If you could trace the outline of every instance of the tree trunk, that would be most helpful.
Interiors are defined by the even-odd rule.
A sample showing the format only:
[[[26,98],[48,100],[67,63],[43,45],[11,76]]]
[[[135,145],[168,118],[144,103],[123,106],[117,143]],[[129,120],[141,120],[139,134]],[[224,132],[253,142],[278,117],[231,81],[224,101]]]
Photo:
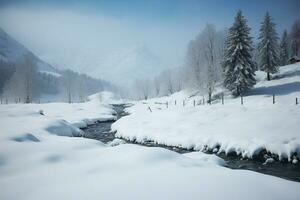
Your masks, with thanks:
[[[208,103],[211,104],[212,98],[212,91],[211,87],[209,87],[208,96]]]
[[[236,92],[236,96],[240,96],[240,92],[239,87],[240,86],[237,86],[236,90],[237,88]]]
[[[271,73],[267,72],[267,80],[270,81],[271,79],[270,74]]]

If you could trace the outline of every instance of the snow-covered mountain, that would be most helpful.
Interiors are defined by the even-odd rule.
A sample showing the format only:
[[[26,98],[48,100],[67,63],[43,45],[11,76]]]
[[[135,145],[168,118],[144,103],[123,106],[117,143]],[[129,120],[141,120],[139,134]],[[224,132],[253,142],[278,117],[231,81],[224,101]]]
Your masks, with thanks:
[[[60,49],[53,53],[41,55],[41,58],[49,63],[62,69],[66,69],[71,68],[75,71],[87,74],[95,78],[100,78],[105,80],[114,82],[117,85],[130,87],[133,81],[138,78],[150,78],[162,71],[164,65],[160,57],[159,57],[150,49],[145,45],[138,45],[131,48],[120,49],[107,52],[99,52],[95,49],[86,49],[86,48],[67,51]]]
[[[51,66],[55,66],[59,70],[70,69],[77,72],[86,74],[95,78],[100,78],[108,81],[112,81],[118,85],[130,87],[134,80],[140,78],[151,78],[162,71],[164,65],[162,59],[153,52],[154,51],[145,44],[135,45],[118,49],[112,49],[99,52],[97,47],[89,46],[85,46],[81,48],[73,48],[69,46],[65,48],[58,48],[53,51],[43,51],[29,44],[29,48],[32,48],[33,53],[11,37],[0,28],[0,59],[9,62],[14,62],[22,59],[25,55],[29,54],[33,56],[41,72],[60,73]]]
[[[117,91],[118,89],[112,84],[106,81],[99,79],[95,79],[85,74],[80,74],[70,70],[61,70],[54,67],[41,59],[24,46],[14,39],[0,28],[0,95],[4,96],[10,101],[15,101],[16,98],[24,99],[25,90],[23,87],[29,76],[32,81],[30,88],[33,100],[36,99],[50,101],[66,101],[66,81],[72,81],[71,85],[72,89],[73,97],[72,96],[73,101],[82,101],[83,95],[89,95],[104,90],[110,90]],[[52,98],[48,98],[50,94]],[[80,86],[79,82],[80,79]]]
[[[40,59],[29,50],[21,44],[7,34],[4,30],[0,28],[0,62],[3,62],[7,64],[11,64],[12,65],[16,63],[20,63],[24,62],[25,55],[26,56],[30,56],[32,60],[36,65],[39,71],[39,72],[44,73],[53,74],[51,75],[59,76],[59,72],[54,68],[52,66],[45,62]]]
[[[148,48],[144,45],[138,46],[131,49],[124,50],[113,54],[108,56],[104,62],[105,67],[105,75],[111,78],[116,77],[118,78],[117,83],[124,85],[130,85],[135,79],[144,78],[151,78],[157,74],[162,71],[162,66],[161,59],[157,56]]]

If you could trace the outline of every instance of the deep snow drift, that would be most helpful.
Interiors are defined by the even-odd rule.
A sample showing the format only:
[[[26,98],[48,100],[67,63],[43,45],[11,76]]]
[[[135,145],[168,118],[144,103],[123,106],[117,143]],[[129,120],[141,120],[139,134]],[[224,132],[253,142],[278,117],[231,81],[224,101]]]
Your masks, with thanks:
[[[104,93],[92,96],[90,102],[79,104],[53,103],[47,104],[24,104],[0,105],[0,199],[6,200],[13,199],[31,200],[50,199],[180,199],[287,199],[298,199],[300,183],[290,181],[245,170],[233,170],[223,167],[225,161],[213,155],[209,155],[199,152],[190,153],[181,155],[162,148],[149,148],[136,145],[124,144],[112,147],[101,142],[80,137],[65,137],[82,134],[78,128],[99,119],[106,120],[114,118],[112,108],[107,104],[113,101],[111,93]]]
[[[229,96],[225,96],[225,103],[223,106],[220,100],[214,101],[213,105],[201,105],[193,106],[194,100],[197,103],[203,98],[198,96],[190,98],[187,92],[182,92],[176,93],[168,97],[162,97],[140,102],[135,102],[133,107],[126,109],[131,115],[125,117],[114,123],[112,129],[117,131],[117,136],[140,142],[147,140],[151,140],[163,144],[173,146],[177,146],[199,150],[208,150],[227,153],[234,152],[244,157],[250,158],[265,150],[272,154],[278,155],[279,159],[286,158],[296,164],[300,156],[300,105],[295,105],[295,100],[297,96],[300,100],[300,63],[281,67],[280,72],[275,80],[269,81],[265,80],[265,74],[261,72],[257,72],[258,83],[248,96],[244,97],[244,105],[241,105],[240,98],[233,98]],[[275,104],[272,103],[272,95],[275,94]],[[175,106],[175,99],[178,104]]]

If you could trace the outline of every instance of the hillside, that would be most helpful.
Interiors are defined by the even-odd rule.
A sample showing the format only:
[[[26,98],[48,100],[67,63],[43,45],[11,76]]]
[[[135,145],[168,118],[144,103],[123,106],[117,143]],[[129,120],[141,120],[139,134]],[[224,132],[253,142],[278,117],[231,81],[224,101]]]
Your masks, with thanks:
[[[29,50],[17,41],[8,35],[4,30],[0,28],[0,62],[6,63],[11,65],[19,62],[23,62],[24,58],[24,56],[29,55],[38,68],[39,71],[43,73],[47,73],[47,72],[58,75],[59,72],[57,70],[47,63],[41,60]]]
[[[16,100],[22,101],[26,98],[25,89],[25,79],[29,79],[31,83],[30,86],[30,95],[32,100],[41,102],[56,101],[68,101],[68,90],[73,101],[77,102],[82,101],[89,95],[104,90],[104,89],[109,90],[118,91],[117,87],[106,81],[99,79],[92,78],[84,74],[80,74],[70,70],[59,70],[42,60],[0,28],[0,94],[1,98],[5,98],[9,102],[16,102]],[[30,73],[30,77],[25,77],[26,71]]]
[[[113,130],[117,131],[117,136],[130,140],[134,140],[140,142],[147,140],[151,140],[161,144],[175,146],[204,151],[211,151],[219,153],[235,153],[246,158],[251,158],[260,154],[265,151],[269,154],[274,155],[278,160],[287,159],[296,163],[300,158],[300,136],[299,131],[300,105],[295,105],[297,96],[299,103],[300,93],[300,63],[281,67],[280,72],[273,81],[265,81],[265,74],[258,71],[256,77],[258,82],[252,90],[249,95],[243,98],[243,105],[241,105],[241,99],[229,96],[225,96],[223,106],[220,99],[216,100],[210,105],[193,105],[194,101],[197,103],[201,101],[203,97],[198,96],[190,97],[190,93],[186,91],[181,91],[170,96],[152,99],[145,101],[134,102],[134,106],[127,110],[132,114],[123,118],[113,124]],[[272,94],[275,94],[275,104],[273,104]],[[148,111],[150,106],[152,112]],[[168,107],[165,105],[168,101]],[[175,106],[175,99],[177,103]]]
[[[27,62],[29,60],[35,72],[33,72],[40,75],[37,77],[41,77],[44,75],[48,76],[55,78],[61,76],[58,70],[53,67],[40,59],[24,46],[14,39],[8,34],[0,28],[0,95],[4,96],[3,95],[5,85],[12,83],[8,83],[13,76],[16,71],[21,67],[25,70],[30,68]],[[39,83],[42,85],[48,85],[48,88],[52,87],[51,84],[43,83],[44,84]],[[19,90],[16,86],[13,90]],[[35,91],[36,94],[40,92]]]

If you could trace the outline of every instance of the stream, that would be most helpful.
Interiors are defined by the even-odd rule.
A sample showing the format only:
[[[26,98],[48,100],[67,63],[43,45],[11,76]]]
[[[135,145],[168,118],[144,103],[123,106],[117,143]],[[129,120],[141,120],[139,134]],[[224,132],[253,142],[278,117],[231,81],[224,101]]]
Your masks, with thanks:
[[[220,157],[226,161],[226,167],[233,169],[238,169],[249,170],[265,174],[271,175],[289,180],[300,182],[300,164],[294,164],[287,162],[274,161],[270,163],[264,164],[264,159],[243,159],[239,156],[235,155],[228,155],[221,153],[222,154],[215,154]],[[99,122],[88,126],[82,129],[85,132],[84,137],[92,139],[98,140],[104,143],[108,143],[116,139],[115,133],[111,132],[111,124],[115,121],[107,121],[105,122]],[[156,143],[152,141],[146,141],[142,144],[126,140],[122,139],[128,143],[150,147],[159,147],[168,149],[175,152],[183,154],[184,153],[192,152],[195,150],[190,150],[178,147],[174,147],[162,145]],[[128,115],[124,110],[128,105],[123,104],[113,105],[113,107],[117,114],[117,120],[124,116]],[[210,154],[212,152],[206,152]]]

